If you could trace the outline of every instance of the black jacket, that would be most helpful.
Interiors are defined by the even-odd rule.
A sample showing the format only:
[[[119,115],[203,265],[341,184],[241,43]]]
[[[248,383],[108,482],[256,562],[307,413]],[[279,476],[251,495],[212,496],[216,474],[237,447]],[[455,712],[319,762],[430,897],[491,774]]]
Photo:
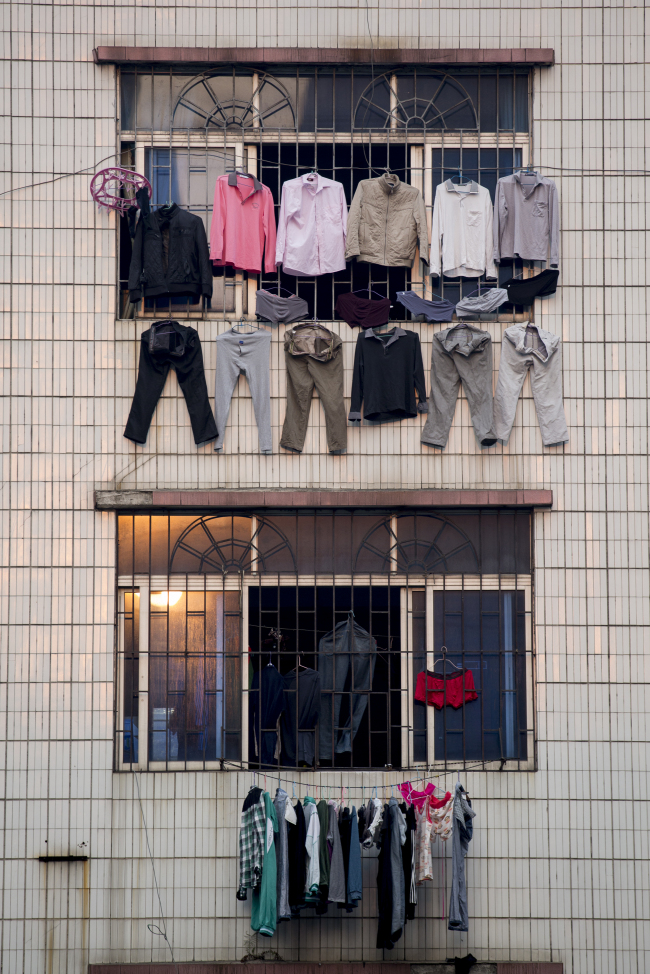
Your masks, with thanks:
[[[396,327],[390,332],[376,336],[371,328],[359,335],[356,345],[349,420],[361,420],[361,403],[364,402],[364,419],[377,422],[398,420],[428,411],[423,363],[419,338],[416,333]],[[416,409],[415,390],[418,394],[419,405]]]
[[[142,296],[149,297],[171,294],[198,297],[202,295],[208,298],[212,296],[213,280],[207,240],[203,221],[197,216],[173,204],[165,217],[160,210],[153,211],[147,216],[142,216],[136,229],[128,283],[131,302],[139,301]],[[144,249],[142,240],[144,231]]]

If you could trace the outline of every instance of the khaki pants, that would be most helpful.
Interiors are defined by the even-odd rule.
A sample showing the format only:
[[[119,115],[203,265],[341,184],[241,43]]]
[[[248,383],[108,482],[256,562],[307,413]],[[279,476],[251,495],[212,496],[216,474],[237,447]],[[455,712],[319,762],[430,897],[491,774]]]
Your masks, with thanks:
[[[327,443],[330,453],[343,453],[347,447],[347,422],[343,398],[343,357],[340,353],[328,362],[320,362],[307,355],[298,357],[285,352],[287,393],[287,407],[280,445],[285,449],[302,452],[305,440],[314,386],[317,391],[325,413]]]

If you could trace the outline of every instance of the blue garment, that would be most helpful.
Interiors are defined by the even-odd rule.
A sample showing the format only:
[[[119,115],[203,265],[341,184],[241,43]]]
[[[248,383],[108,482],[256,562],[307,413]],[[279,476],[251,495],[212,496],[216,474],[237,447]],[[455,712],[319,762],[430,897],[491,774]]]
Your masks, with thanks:
[[[362,875],[360,845],[359,839],[357,814],[355,806],[353,805],[351,819],[351,834],[348,869],[347,884],[347,902],[355,907],[362,898]]]
[[[278,765],[274,757],[277,740],[277,722],[284,709],[284,700],[285,680],[276,667],[271,664],[255,671],[249,694],[249,709],[250,721],[249,740],[255,744],[254,753],[262,765]]]
[[[415,316],[424,316],[427,321],[440,322],[451,322],[456,306],[447,300],[434,295],[432,299],[425,299],[411,291],[405,291],[397,293],[397,300]]]

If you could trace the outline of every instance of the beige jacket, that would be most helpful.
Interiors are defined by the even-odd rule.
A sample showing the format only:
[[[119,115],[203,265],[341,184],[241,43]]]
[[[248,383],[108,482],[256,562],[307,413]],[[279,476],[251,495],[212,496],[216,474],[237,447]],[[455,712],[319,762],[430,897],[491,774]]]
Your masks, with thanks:
[[[427,222],[423,198],[419,190],[400,181],[396,175],[386,173],[380,177],[361,181],[355,193],[349,213],[345,258],[349,259],[356,256],[360,261],[388,266],[412,266],[418,244],[421,259],[428,263],[429,255]]]

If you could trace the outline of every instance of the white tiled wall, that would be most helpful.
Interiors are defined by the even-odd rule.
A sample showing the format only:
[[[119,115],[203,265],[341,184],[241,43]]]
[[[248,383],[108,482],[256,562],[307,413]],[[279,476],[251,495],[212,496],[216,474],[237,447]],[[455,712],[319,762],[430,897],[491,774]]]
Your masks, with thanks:
[[[431,0],[402,0],[398,6],[361,0],[335,4],[220,1],[210,8],[192,3],[82,4],[5,3],[2,7],[2,174],[0,178],[2,325],[2,432],[0,612],[0,807],[3,847],[0,965],[6,974],[78,974],[91,961],[166,960],[170,954],[146,924],[161,923],[134,778],[112,774],[114,517],[92,511],[92,489],[113,486],[552,487],[555,509],[535,517],[538,773],[466,775],[479,816],[468,865],[471,921],[470,935],[446,935],[441,890],[432,887],[391,959],[434,960],[470,951],[481,959],[562,960],[571,974],[641,974],[650,959],[648,803],[649,660],[647,237],[647,45],[644,5],[471,1],[445,7]],[[528,384],[508,448],[477,449],[463,399],[444,455],[421,449],[420,418],[383,430],[351,429],[348,456],[328,457],[317,400],[304,455],[260,457],[246,388],[240,383],[224,457],[193,447],[185,406],[171,377],[146,448],[136,448],[121,437],[135,381],[138,325],[115,320],[116,219],[93,208],[88,191],[90,174],[116,151],[115,71],[92,63],[95,45],[285,46],[368,47],[367,18],[377,47],[554,47],[557,64],[535,72],[535,162],[557,179],[562,205],[562,278],[557,295],[535,311],[544,327],[563,336],[565,404],[571,439],[566,448],[542,449]],[[168,934],[177,960],[239,959],[246,950],[247,907],[234,900],[237,808],[250,783],[249,775],[143,774],[140,787]],[[374,863],[367,860],[363,917],[332,916],[285,926],[270,944],[284,958],[316,961],[375,959]],[[284,392],[279,335],[273,344],[273,421],[277,447]],[[200,322],[211,386],[220,322]],[[41,865],[35,858],[45,854],[90,854],[89,864]],[[351,368],[354,336],[344,324],[346,367]],[[426,353],[436,326],[418,326]],[[491,325],[497,362],[501,325]]]

